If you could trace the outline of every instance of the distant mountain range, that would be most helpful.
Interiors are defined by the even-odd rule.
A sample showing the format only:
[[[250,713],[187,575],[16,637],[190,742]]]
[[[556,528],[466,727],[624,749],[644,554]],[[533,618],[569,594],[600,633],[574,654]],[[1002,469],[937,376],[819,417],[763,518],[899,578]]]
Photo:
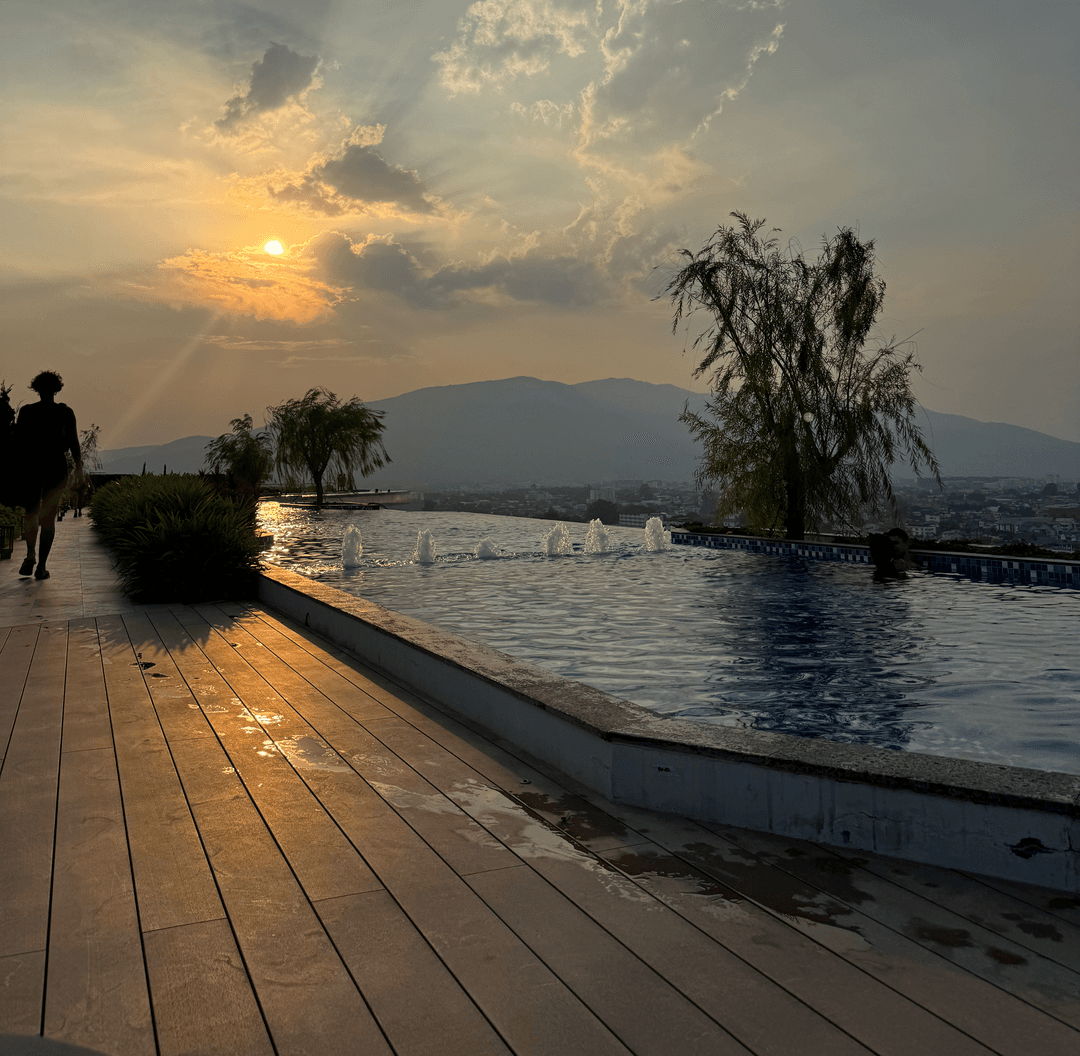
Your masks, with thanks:
[[[364,481],[366,487],[432,488],[453,483],[584,483],[623,479],[691,480],[695,471],[699,450],[677,418],[688,401],[693,410],[703,409],[706,398],[671,385],[658,385],[627,379],[609,379],[570,385],[524,377],[422,389],[369,404],[385,413],[385,443],[393,462]],[[1062,440],[1029,429],[1001,423],[986,423],[956,415],[925,411],[919,415],[923,434],[941,463],[943,476],[1080,477],[1080,443]],[[203,466],[208,436],[191,436],[165,444],[100,452],[106,473],[128,473],[173,471],[194,472]],[[910,467],[899,465],[893,470],[898,478],[912,477]]]

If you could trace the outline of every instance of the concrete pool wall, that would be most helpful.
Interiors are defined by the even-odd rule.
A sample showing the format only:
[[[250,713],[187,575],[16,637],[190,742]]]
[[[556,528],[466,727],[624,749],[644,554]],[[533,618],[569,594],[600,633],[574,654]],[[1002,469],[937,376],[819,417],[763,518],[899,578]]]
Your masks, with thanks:
[[[1073,892],[1080,891],[1080,776],[882,749],[662,717],[642,707],[284,569],[263,566],[258,600],[324,637],[401,684],[544,761],[613,801],[653,810],[910,859]]]

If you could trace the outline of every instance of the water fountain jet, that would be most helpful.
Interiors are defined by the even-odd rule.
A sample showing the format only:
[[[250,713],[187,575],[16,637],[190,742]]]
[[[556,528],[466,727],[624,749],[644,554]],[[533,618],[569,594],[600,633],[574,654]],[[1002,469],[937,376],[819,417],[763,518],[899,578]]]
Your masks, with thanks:
[[[547,555],[552,556],[566,555],[572,552],[572,545],[569,532],[565,525],[560,523],[555,525],[543,538],[542,544]]]
[[[435,562],[437,555],[437,548],[431,531],[420,529],[418,532],[416,545],[413,556],[414,562],[422,564],[431,564]]]
[[[646,523],[645,532],[645,540],[646,550],[651,552],[665,550],[671,548],[671,532],[664,530],[661,518],[657,517],[650,517]]]
[[[484,560],[497,558],[502,555],[500,548],[489,538],[485,537],[479,541],[474,550],[474,556],[478,559]]]
[[[596,518],[590,521],[585,546],[585,553],[602,553],[607,551],[610,538],[610,534],[600,519]]]
[[[355,525],[348,525],[344,532],[341,545],[341,554],[342,564],[345,569],[358,567],[362,564],[363,546],[361,532]]]

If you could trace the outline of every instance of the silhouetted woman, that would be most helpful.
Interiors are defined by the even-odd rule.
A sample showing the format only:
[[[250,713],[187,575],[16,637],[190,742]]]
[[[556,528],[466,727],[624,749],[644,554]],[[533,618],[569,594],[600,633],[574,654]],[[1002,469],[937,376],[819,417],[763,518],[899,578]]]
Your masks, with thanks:
[[[27,556],[20,568],[20,576],[32,575],[39,580],[50,578],[46,565],[55,535],[55,521],[60,500],[68,481],[68,466],[65,454],[69,451],[75,464],[74,479],[78,484],[82,478],[81,453],[74,412],[65,404],[56,402],[55,397],[63,385],[61,377],[53,371],[43,371],[34,378],[29,387],[39,395],[39,401],[21,407],[15,429],[17,455],[22,462],[24,505],[26,512],[24,537],[27,544]],[[40,554],[34,564],[40,528]]]

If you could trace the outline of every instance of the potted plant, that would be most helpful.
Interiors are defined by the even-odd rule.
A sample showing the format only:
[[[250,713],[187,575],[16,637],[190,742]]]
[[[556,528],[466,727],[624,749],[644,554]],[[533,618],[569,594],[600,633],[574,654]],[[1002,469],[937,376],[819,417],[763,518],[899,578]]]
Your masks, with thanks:
[[[0,560],[11,559],[16,537],[23,533],[24,511],[22,507],[8,507],[0,504]]]

